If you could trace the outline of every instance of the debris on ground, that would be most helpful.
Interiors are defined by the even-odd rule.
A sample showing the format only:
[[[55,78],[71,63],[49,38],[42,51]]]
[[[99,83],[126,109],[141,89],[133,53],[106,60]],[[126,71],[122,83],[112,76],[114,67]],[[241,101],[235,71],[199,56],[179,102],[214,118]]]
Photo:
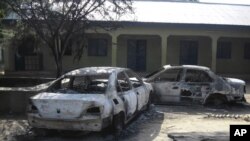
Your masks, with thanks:
[[[0,120],[0,132],[1,132],[0,136],[0,140],[3,141],[13,141],[15,136],[26,134],[28,134],[30,129],[29,124],[28,126],[27,120],[14,120],[10,119],[12,120]]]
[[[175,140],[176,141],[186,141],[192,140],[203,141],[228,140],[229,134],[229,126],[233,124],[248,124],[250,121],[250,105],[239,105],[234,108],[230,109],[208,109],[201,106],[181,106],[153,105],[153,103],[148,111],[143,112],[130,122],[122,132],[120,137],[120,141],[128,141],[141,140],[150,141],[154,140],[169,141]],[[6,117],[0,118],[0,140],[3,141],[80,141],[84,140],[99,141],[112,141],[114,138],[112,132],[94,132],[83,134],[78,136],[72,132],[67,132],[72,136],[66,136],[65,132],[58,132],[50,136],[38,136],[33,133],[24,117],[20,118],[16,118],[14,115],[10,117]]]
[[[237,114],[209,114],[204,118],[219,118],[224,119],[222,118],[235,119],[240,119],[248,121],[248,120],[250,117],[249,115],[247,115],[241,114],[243,115]]]
[[[171,133],[167,136],[169,137],[175,141],[228,141],[228,139],[229,139],[227,135],[222,135],[225,133],[217,133],[216,137],[213,132],[213,134],[207,133],[192,132],[190,133]]]
[[[138,125],[141,124],[149,122],[155,120],[163,120],[164,118],[164,114],[159,111],[158,112],[155,108],[155,105],[152,104],[149,110],[144,112],[144,113],[141,114],[136,118],[129,124],[128,125],[125,129],[126,130],[123,130],[121,135],[122,137],[129,136],[135,134],[137,134],[140,130]]]

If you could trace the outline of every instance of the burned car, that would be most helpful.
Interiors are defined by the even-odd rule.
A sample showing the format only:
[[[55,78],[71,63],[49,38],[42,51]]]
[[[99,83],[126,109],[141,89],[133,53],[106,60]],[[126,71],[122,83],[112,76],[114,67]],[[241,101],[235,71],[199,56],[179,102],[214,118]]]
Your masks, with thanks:
[[[33,128],[40,129],[72,130],[81,131],[99,131],[108,126],[113,126],[116,132],[121,131],[124,125],[138,113],[143,110],[148,108],[150,102],[149,98],[152,91],[152,86],[149,84],[142,81],[133,71],[124,68],[108,67],[89,67],[75,70],[67,73],[58,79],[54,81],[52,85],[44,92],[38,94],[30,98],[27,114],[29,123]]]
[[[209,68],[201,66],[189,65],[175,66],[167,65],[162,68],[148,75],[144,81],[149,82],[152,84],[154,90],[154,94],[153,98],[156,103],[173,103],[177,102],[185,104],[186,103],[197,103],[213,105],[222,105],[228,102],[245,101],[244,94],[246,91],[246,85],[244,81],[239,79],[231,78],[225,78],[218,76],[212,72]]]

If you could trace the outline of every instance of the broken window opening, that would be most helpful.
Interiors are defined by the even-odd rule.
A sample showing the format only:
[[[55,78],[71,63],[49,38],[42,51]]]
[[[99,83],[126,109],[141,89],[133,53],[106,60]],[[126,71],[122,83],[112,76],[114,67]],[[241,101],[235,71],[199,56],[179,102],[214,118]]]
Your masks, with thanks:
[[[124,73],[125,72],[120,72],[117,77],[117,85],[118,83],[117,88],[117,92],[122,92],[126,91],[131,90],[131,87],[129,83],[128,79]]]
[[[211,82],[213,81],[211,77],[205,72],[200,70],[194,70],[188,69],[186,73],[185,82]]]
[[[180,81],[182,74],[183,70],[181,69],[169,69],[167,70],[155,79],[157,80],[155,81],[165,81],[172,82],[176,82]]]
[[[134,88],[137,88],[143,85],[142,81],[137,75],[130,71],[126,71],[126,75],[127,74],[129,79],[131,83]]]
[[[108,86],[108,82],[110,74],[98,74],[96,75],[92,75],[74,76],[67,76],[64,78],[63,78],[54,84],[50,90],[51,92],[55,92],[69,94],[74,94],[78,93],[87,94],[103,94],[105,93]]]

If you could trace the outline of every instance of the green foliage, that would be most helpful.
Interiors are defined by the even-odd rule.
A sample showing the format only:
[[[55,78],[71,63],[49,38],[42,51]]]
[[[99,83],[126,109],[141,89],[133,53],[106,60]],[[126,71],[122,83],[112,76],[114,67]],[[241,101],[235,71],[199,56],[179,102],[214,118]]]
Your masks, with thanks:
[[[20,22],[14,27],[13,31],[14,30],[15,31],[14,34],[10,40],[11,40],[11,45],[12,43],[13,47],[18,46],[23,42],[23,40],[28,38],[32,40],[35,40],[35,42],[39,42],[40,45],[42,41],[41,41],[32,28],[29,28],[27,25]]]
[[[6,4],[1,1],[0,2],[0,44],[1,42],[4,37],[3,30],[2,31],[3,26],[2,23],[2,19],[5,15],[7,12],[7,8]]]

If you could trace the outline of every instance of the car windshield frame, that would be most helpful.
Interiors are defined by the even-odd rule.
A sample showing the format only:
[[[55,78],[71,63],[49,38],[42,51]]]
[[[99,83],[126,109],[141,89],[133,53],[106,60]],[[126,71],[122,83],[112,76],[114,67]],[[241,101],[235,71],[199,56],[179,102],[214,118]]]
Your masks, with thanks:
[[[159,70],[154,71],[151,73],[147,74],[144,78],[148,78],[152,77],[161,72],[166,69],[162,67],[162,68],[157,69]]]
[[[98,74],[94,74],[76,75],[66,75],[60,78],[51,85],[47,90],[47,92],[57,93],[66,94],[106,94],[107,88],[108,88],[110,84],[109,85],[111,74],[112,73],[96,73]],[[75,82],[76,84],[76,79],[82,79],[85,81],[78,82],[78,85],[79,87],[76,86],[77,84],[74,85]],[[69,79],[68,82],[64,82],[70,84],[64,84],[69,86],[62,87],[62,85],[65,83],[61,83],[66,80]]]

